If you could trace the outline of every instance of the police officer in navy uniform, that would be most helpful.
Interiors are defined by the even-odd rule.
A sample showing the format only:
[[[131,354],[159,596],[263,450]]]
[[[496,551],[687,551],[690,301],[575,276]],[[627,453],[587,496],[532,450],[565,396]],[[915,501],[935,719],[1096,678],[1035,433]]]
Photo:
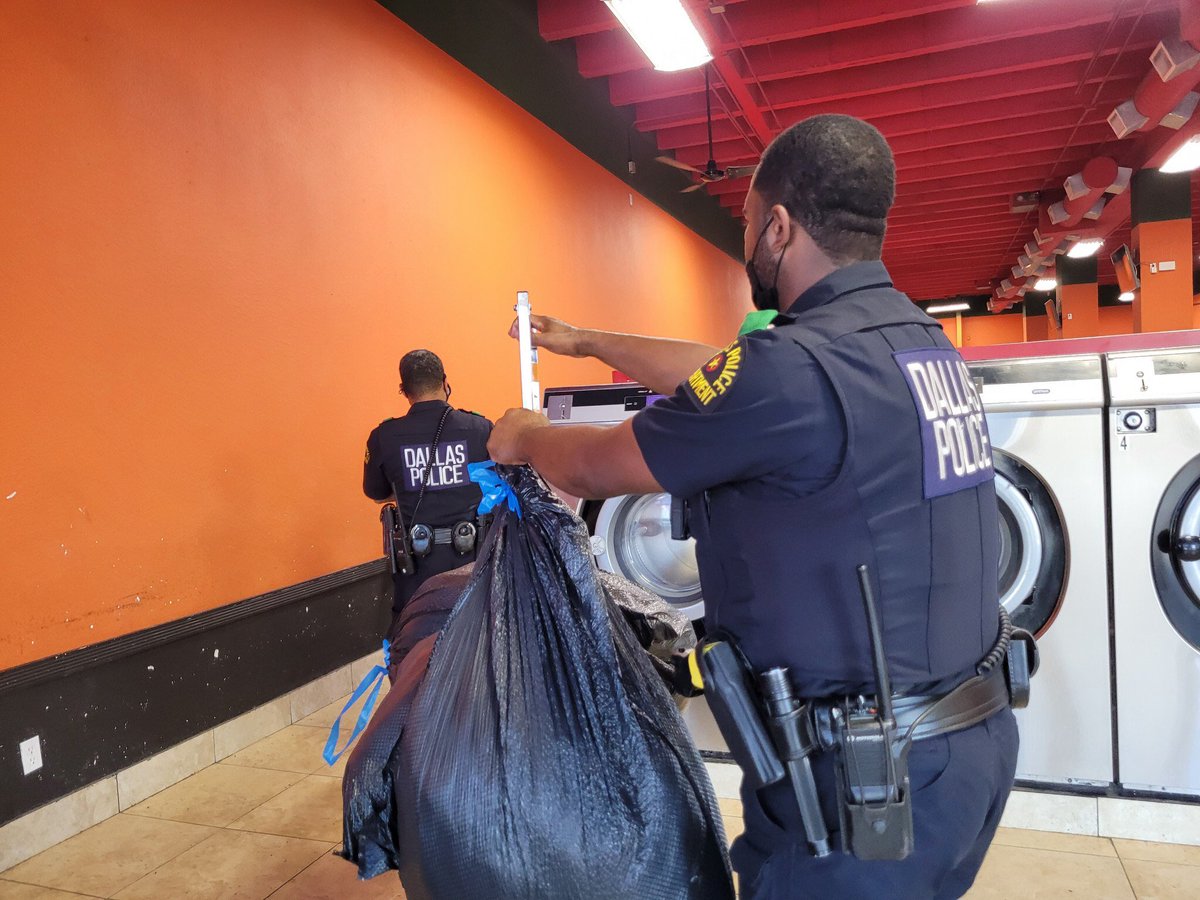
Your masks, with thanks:
[[[569,356],[594,356],[668,396],[619,426],[554,428],[534,413],[513,409],[498,422],[488,446],[497,462],[532,464],[552,483],[581,497],[665,491],[687,499],[705,601],[707,628],[736,641],[754,671],[786,666],[797,696],[818,703],[875,692],[868,629],[855,569],[867,564],[882,623],[883,644],[895,694],[938,698],[972,678],[1002,632],[998,606],[998,516],[983,408],[960,358],[938,325],[895,288],[879,257],[896,178],[891,150],[876,128],[851,117],[824,115],[804,120],[781,134],[763,154],[746,202],[745,261],[756,307],[780,311],[769,328],[749,332],[725,348],[576,328],[550,317],[534,317],[538,345]],[[842,851],[818,859],[805,841],[797,801],[783,781],[758,791],[743,783],[745,830],[731,851],[745,898],[943,898],[960,896],[972,885],[1013,784],[1018,737],[1006,690],[996,710],[971,727],[913,741],[908,759],[915,849],[904,860],[868,861]],[[840,840],[834,753],[818,753],[811,759],[820,800],[834,847]]]
[[[393,626],[407,601],[427,578],[460,566],[475,559],[474,545],[466,554],[454,548],[452,531],[457,524],[468,523],[477,528],[477,508],[482,497],[479,487],[469,480],[467,464],[488,460],[486,445],[493,423],[479,414],[453,409],[448,402],[451,392],[440,357],[427,349],[409,351],[400,361],[401,392],[411,405],[408,414],[382,422],[368,436],[363,473],[363,491],[370,498],[377,501],[395,500],[408,530],[424,525],[431,533],[429,552],[415,559],[415,575],[394,575]]]

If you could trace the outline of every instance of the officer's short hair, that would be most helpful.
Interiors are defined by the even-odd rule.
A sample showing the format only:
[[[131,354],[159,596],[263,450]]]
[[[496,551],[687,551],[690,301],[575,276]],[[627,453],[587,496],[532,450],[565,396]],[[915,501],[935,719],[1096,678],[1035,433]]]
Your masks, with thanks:
[[[810,117],[786,129],[764,151],[752,185],[770,205],[782,204],[821,249],[838,265],[880,258],[887,216],[895,197],[895,165],[891,150],[882,134],[867,122],[845,115],[826,114]]]
[[[405,354],[398,365],[402,389],[407,396],[413,396],[429,392],[440,388],[445,378],[443,363],[437,355],[430,350],[418,349]]]

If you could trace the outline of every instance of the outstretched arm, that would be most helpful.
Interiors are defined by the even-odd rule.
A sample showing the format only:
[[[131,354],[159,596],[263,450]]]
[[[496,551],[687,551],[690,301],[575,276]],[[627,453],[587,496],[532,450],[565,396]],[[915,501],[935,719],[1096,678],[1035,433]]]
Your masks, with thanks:
[[[648,468],[634,435],[631,419],[617,426],[552,426],[544,416],[527,410],[514,409],[507,412],[496,424],[488,443],[489,454],[495,461],[506,464],[529,464],[553,485],[578,497],[596,499],[635,493],[655,493],[663,490]]]
[[[531,319],[534,345],[560,355],[575,357],[593,357],[658,393],[672,394],[677,386],[718,352],[718,348],[695,342],[578,328],[554,317],[534,315]],[[517,337],[517,326],[514,322],[509,335]]]

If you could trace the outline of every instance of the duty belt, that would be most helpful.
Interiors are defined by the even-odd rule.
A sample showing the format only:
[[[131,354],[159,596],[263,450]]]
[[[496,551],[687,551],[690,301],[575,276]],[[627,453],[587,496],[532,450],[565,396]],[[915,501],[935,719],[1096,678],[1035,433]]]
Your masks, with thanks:
[[[1010,706],[1009,689],[1001,665],[983,674],[974,676],[947,693],[940,695],[897,695],[892,699],[897,732],[915,741],[952,733],[972,727]],[[840,711],[853,702],[851,698],[808,701],[814,732],[810,735],[811,749],[829,750],[835,746],[835,710]]]
[[[453,527],[438,528],[426,525],[425,527],[429,529],[433,535],[433,543],[437,545],[448,545],[452,543],[453,539]]]

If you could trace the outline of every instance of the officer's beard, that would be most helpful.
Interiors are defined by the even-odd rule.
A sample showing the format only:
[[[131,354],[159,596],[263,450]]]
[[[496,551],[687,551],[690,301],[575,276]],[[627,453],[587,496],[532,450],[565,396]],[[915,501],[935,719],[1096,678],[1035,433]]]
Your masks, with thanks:
[[[779,303],[778,282],[783,255],[787,248],[785,247],[776,263],[774,275],[770,287],[766,286],[762,278],[759,274],[760,251],[762,247],[762,240],[771,223],[770,219],[758,237],[750,260],[746,264],[746,271],[750,284],[753,304],[757,310],[766,310],[779,311],[780,307]],[[769,265],[769,260],[764,261]]]

